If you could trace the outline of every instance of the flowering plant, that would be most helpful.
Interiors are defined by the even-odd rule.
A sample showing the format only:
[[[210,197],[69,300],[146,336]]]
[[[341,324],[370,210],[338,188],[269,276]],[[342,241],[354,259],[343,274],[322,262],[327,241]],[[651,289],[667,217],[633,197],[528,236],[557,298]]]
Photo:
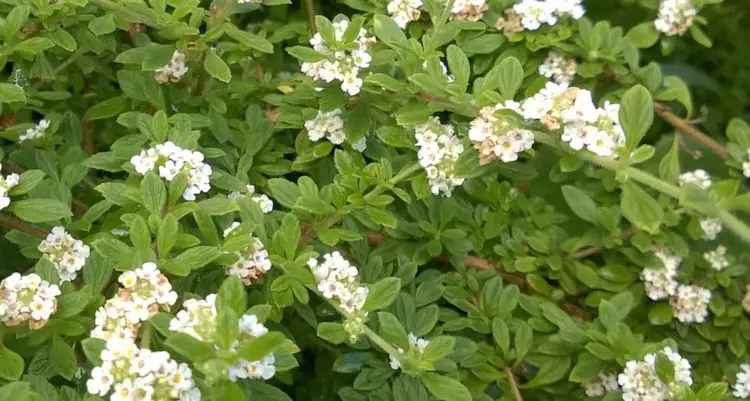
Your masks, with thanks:
[[[745,120],[748,86],[739,39],[747,33],[746,4],[735,0],[470,0],[2,0],[0,6],[0,250],[0,399],[80,401],[317,400],[448,401],[495,400],[714,401],[750,398],[750,270],[750,191],[750,126]]]

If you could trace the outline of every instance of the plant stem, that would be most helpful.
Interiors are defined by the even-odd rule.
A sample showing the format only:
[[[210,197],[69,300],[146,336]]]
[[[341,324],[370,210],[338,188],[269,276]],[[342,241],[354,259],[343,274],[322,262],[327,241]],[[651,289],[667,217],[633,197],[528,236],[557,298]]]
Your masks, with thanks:
[[[615,160],[598,156],[586,151],[576,151],[562,144],[547,133],[535,131],[534,135],[537,140],[542,143],[581,158],[586,161],[619,173],[626,177],[649,187],[675,199],[680,200],[681,191],[679,187],[664,181],[650,174],[636,168],[628,166],[622,168],[619,162]],[[716,204],[719,211],[718,216],[726,226],[733,231],[745,241],[750,243],[750,226]],[[682,206],[701,214],[705,214],[705,207],[689,202],[681,201]]]
[[[13,230],[17,230],[39,238],[46,238],[47,233],[37,228],[27,224],[23,221],[12,218],[4,214],[0,214],[0,225]]]
[[[503,371],[509,383],[509,385],[513,394],[515,401],[524,401],[520,391],[515,375],[510,367],[506,366]]]
[[[445,9],[443,11],[440,16],[440,19],[436,22],[435,27],[436,30],[440,28],[448,19],[448,15],[449,16],[455,0],[447,0],[445,5]]]
[[[729,156],[727,149],[721,144],[702,132],[692,126],[690,122],[672,113],[668,106],[658,102],[654,102],[654,108],[658,115],[671,125],[680,131],[694,138],[704,146],[722,158],[727,159]]]
[[[317,31],[315,21],[315,14],[314,9],[313,0],[304,0],[304,6],[306,10],[308,21],[310,27],[311,35],[315,35]]]

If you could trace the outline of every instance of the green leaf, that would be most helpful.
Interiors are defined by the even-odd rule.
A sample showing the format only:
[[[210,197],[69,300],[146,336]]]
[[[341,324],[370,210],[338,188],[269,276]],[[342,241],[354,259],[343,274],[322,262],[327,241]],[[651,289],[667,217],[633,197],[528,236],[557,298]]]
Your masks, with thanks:
[[[96,338],[85,338],[81,343],[82,348],[87,359],[93,364],[98,366],[102,364],[101,355],[102,350],[106,349],[106,341]]]
[[[269,332],[248,342],[240,349],[238,353],[241,357],[251,361],[259,360],[280,348],[287,340],[285,336],[278,332]]]
[[[220,311],[226,308],[234,310],[238,315],[242,315],[247,308],[247,294],[241,280],[236,276],[232,275],[224,279],[219,289],[216,301],[217,310]]]
[[[698,401],[721,401],[723,398],[727,390],[727,383],[721,382],[713,382],[715,383],[710,383],[704,386],[696,395]]]
[[[166,347],[170,348],[187,359],[194,362],[202,362],[212,358],[216,355],[213,347],[187,334],[174,332],[165,339],[164,344]]]
[[[46,50],[55,46],[54,42],[47,38],[41,37],[32,37],[34,38],[27,39],[16,45],[14,47],[15,50],[28,55],[34,55],[41,52]]]
[[[70,345],[57,335],[53,336],[50,352],[50,362],[60,375],[69,380],[72,379],[78,365],[75,353],[73,349]]]
[[[267,384],[260,380],[248,380],[244,383],[250,391],[252,399],[271,401],[293,401],[285,392],[274,386]],[[269,5],[265,1],[263,5]]]
[[[422,355],[423,359],[430,362],[434,362],[439,361],[453,352],[455,344],[455,338],[450,336],[438,336],[430,340]]]
[[[712,47],[712,42],[710,38],[706,34],[697,24],[690,25],[690,33],[694,40],[703,46],[708,48]]]
[[[208,246],[197,246],[183,252],[179,255],[167,261],[162,267],[166,271],[179,276],[187,276],[192,270],[196,270],[203,267],[223,254],[216,247]]]
[[[583,191],[575,187],[566,185],[562,187],[562,193],[568,205],[575,214],[582,219],[595,224],[597,223],[597,208],[595,202]]]
[[[506,99],[510,99],[512,100],[515,94],[520,87],[524,77],[524,71],[520,62],[515,57],[507,57],[498,64],[500,75],[499,73],[497,86],[502,96]]]
[[[341,323],[327,322],[323,322],[318,325],[317,330],[317,336],[333,344],[340,344],[347,340],[348,335],[344,327]]]
[[[176,241],[178,232],[178,220],[174,215],[170,213],[163,218],[157,232],[157,247],[160,257],[168,258],[169,253]]]
[[[374,20],[373,24],[376,37],[385,42],[396,42],[405,41],[406,37],[403,31],[398,26],[393,19],[385,15],[378,14],[374,16]]]
[[[429,392],[439,400],[442,401],[472,401],[472,396],[468,389],[460,382],[452,378],[431,372],[425,372],[420,377],[422,382]]]
[[[29,399],[30,391],[30,384],[27,382],[13,382],[15,383],[4,384],[0,389],[0,401],[24,401]]]
[[[264,38],[241,29],[231,23],[228,27],[226,34],[246,48],[250,49],[254,49],[264,53],[273,53],[274,49],[273,44]]]
[[[492,334],[495,344],[499,347],[502,352],[502,356],[506,357],[509,355],[510,345],[510,333],[509,329],[507,325],[504,321],[499,318],[494,318],[492,322]]]
[[[290,209],[294,208],[297,201],[300,196],[300,191],[296,184],[282,178],[276,178],[268,180],[267,184],[271,194],[278,203]]]
[[[115,31],[116,27],[114,20],[114,14],[109,13],[89,21],[88,26],[89,29],[94,35],[99,36],[111,33]]]
[[[154,215],[161,216],[164,205],[167,200],[167,191],[160,177],[154,172],[148,172],[141,182],[140,189],[143,201],[143,205]]]
[[[237,384],[227,380],[216,382],[213,388],[212,394],[210,399],[213,401],[246,401],[250,395],[246,395],[242,388]]]
[[[626,135],[627,147],[630,151],[635,149],[652,124],[654,115],[653,106],[653,101],[651,95],[647,89],[641,85],[638,85],[628,90],[623,96],[619,113],[619,120]]]
[[[743,120],[739,118],[734,118],[730,120],[730,121],[726,129],[726,135],[729,140],[735,143],[742,148],[750,148],[750,126]]]
[[[380,334],[385,340],[397,345],[406,350],[409,346],[408,336],[405,329],[393,314],[386,312],[378,312],[378,317]]]
[[[27,170],[20,175],[19,180],[19,184],[12,188],[8,193],[12,196],[22,195],[29,192],[37,186],[42,180],[45,176],[44,172],[40,170]]]
[[[626,183],[623,187],[622,196],[620,206],[622,215],[637,227],[653,234],[657,233],[662,222],[663,214],[661,207],[655,199],[638,186],[632,183]]]
[[[82,291],[74,292],[61,295],[58,299],[58,308],[53,317],[63,319],[75,316],[81,313],[92,299],[91,295]],[[90,267],[87,262],[86,268]]]
[[[390,213],[384,210],[373,207],[368,207],[367,210],[368,215],[372,221],[383,226],[391,228],[395,228],[397,224],[396,218]]]
[[[662,325],[669,324],[673,319],[673,311],[672,306],[665,302],[654,304],[650,309],[648,315],[649,322],[654,325]]]
[[[223,82],[228,83],[232,80],[232,74],[230,69],[228,65],[224,61],[215,51],[208,51],[203,64],[205,70],[213,77]]]
[[[666,355],[662,352],[657,352],[655,360],[655,368],[658,375],[662,382],[667,383],[673,383],[675,374],[675,369],[674,365]]]
[[[656,29],[652,21],[647,21],[637,25],[629,30],[626,36],[639,48],[648,48],[654,45],[659,40],[659,33]]]
[[[293,47],[289,47],[285,49],[287,53],[300,60],[304,62],[315,62],[320,61],[326,59],[326,56],[320,53],[309,47],[303,46],[295,46]]]
[[[15,381],[19,379],[23,373],[24,367],[24,361],[21,356],[8,348],[4,347],[0,347],[0,378],[9,381]]]
[[[57,200],[51,199],[34,198],[11,202],[9,210],[20,219],[33,223],[37,223],[55,221],[63,218],[70,217],[73,215],[68,206]]]
[[[26,97],[25,92],[22,88],[12,84],[4,83],[0,83],[0,103],[26,102]]]
[[[124,98],[120,96],[111,98],[101,102],[97,103],[88,109],[84,115],[83,120],[86,121],[90,121],[109,118],[120,114],[125,111],[127,106]]]
[[[2,28],[4,35],[5,43],[10,43],[14,37],[21,33],[21,29],[28,19],[30,12],[29,7],[25,5],[18,5],[9,12],[5,18],[5,22]]]
[[[533,332],[528,324],[523,321],[518,327],[515,333],[514,341],[516,350],[516,363],[519,363],[523,361],[526,355],[531,349],[533,341]]]
[[[372,286],[371,286],[366,300],[362,309],[365,311],[372,311],[385,309],[393,303],[398,295],[401,287],[401,282],[399,278],[393,277],[388,277],[379,281]]]
[[[455,82],[460,86],[465,89],[468,84],[470,76],[470,65],[468,59],[462,50],[457,45],[450,45],[447,49],[447,60],[449,69],[455,78]]]
[[[659,165],[658,169],[660,177],[672,183],[676,183],[680,174],[679,148],[680,146],[679,141],[680,141],[679,137],[675,135],[669,151],[662,159]]]

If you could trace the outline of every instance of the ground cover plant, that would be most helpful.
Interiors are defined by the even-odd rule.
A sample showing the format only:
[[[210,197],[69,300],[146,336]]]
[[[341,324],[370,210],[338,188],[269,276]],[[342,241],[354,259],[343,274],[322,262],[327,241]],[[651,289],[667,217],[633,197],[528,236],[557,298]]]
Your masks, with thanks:
[[[750,235],[750,127],[744,119],[749,85],[740,37],[747,32],[745,3],[727,0],[303,0],[0,0],[0,227],[0,401],[294,400],[391,401],[543,400],[714,401],[750,398],[750,274],[748,270]]]

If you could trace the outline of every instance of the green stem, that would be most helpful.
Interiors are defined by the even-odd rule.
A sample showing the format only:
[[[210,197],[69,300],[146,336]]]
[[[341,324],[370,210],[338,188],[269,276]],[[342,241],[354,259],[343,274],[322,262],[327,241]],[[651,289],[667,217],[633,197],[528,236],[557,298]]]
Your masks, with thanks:
[[[378,186],[364,196],[364,200],[369,200],[376,196],[382,194],[386,189],[390,189],[403,180],[410,177],[414,173],[420,171],[422,168],[418,161],[410,166],[404,169],[396,175],[391,178],[385,185]]]
[[[577,151],[563,144],[548,134],[536,131],[534,134],[537,141],[561,151],[574,155],[586,161],[619,173],[626,177],[642,184],[671,197],[679,201],[681,192],[680,188],[648,173],[630,166],[621,166],[619,162],[615,160],[598,156],[586,151]],[[750,243],[750,226],[733,215],[728,211],[717,205],[715,206],[719,211],[718,217],[729,229],[733,231],[745,241]],[[691,202],[687,202],[681,201],[682,206],[690,209],[700,214],[705,214],[705,207]]]
[[[440,14],[440,19],[436,22],[435,27],[436,30],[446,22],[453,6],[455,1],[456,0],[447,0],[446,2],[446,6],[441,15]]]

